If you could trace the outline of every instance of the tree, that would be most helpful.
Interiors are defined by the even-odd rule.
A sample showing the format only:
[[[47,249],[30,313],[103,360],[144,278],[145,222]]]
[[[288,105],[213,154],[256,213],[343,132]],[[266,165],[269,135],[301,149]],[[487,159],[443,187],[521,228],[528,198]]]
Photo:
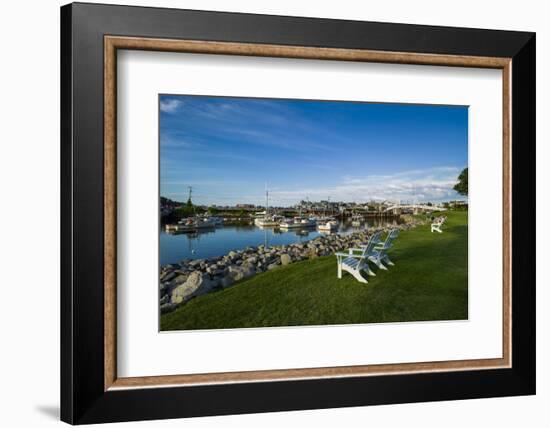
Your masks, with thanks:
[[[460,194],[463,195],[467,196],[468,194],[468,168],[463,169],[463,170],[458,177],[458,183],[452,188]]]
[[[189,197],[186,203],[186,207],[188,210],[192,210],[193,208],[193,204],[191,200],[191,197]]]
[[[195,215],[193,206],[189,207],[187,204],[177,207],[174,211],[175,215],[179,218],[187,217]]]

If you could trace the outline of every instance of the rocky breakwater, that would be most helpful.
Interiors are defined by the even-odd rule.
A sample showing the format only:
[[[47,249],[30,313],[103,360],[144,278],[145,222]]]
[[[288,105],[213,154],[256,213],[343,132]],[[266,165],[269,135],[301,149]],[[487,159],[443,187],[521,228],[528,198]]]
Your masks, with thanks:
[[[320,236],[307,242],[271,247],[260,246],[256,247],[248,247],[242,250],[232,251],[223,256],[192,260],[184,260],[177,264],[171,264],[163,266],[160,273],[160,307],[163,314],[171,311],[195,297],[232,286],[238,281],[251,277],[256,274],[275,269],[280,266],[318,257],[327,256],[366,243],[371,234],[384,228],[372,228],[345,235],[336,234]],[[408,229],[423,222],[414,220],[391,228]]]

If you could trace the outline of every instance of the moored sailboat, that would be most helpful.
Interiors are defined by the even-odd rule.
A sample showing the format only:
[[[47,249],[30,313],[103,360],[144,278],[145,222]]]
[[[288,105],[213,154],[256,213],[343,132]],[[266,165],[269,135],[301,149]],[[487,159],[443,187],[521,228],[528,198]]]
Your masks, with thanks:
[[[254,224],[259,227],[274,227],[279,226],[280,218],[282,217],[275,215],[269,215],[269,193],[266,184],[266,203],[265,210],[262,216],[258,217],[254,219]]]

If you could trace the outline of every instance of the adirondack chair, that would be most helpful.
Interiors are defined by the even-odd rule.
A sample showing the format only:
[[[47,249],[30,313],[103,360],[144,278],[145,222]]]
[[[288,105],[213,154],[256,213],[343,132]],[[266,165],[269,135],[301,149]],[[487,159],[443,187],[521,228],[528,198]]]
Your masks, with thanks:
[[[441,227],[442,227],[446,220],[446,218],[447,217],[443,216],[435,219],[435,220],[431,225],[431,231],[432,233],[435,231],[439,233],[442,233]]]
[[[372,251],[368,256],[368,260],[372,262],[381,269],[386,270],[388,268],[383,264],[385,263],[390,266],[392,266],[395,264],[388,258],[387,252],[392,246],[394,241],[397,237],[399,233],[399,229],[392,229],[388,234],[384,242],[376,244]]]
[[[368,255],[373,251],[375,246],[379,241],[381,232],[377,232],[371,236],[367,244],[362,248],[349,248],[347,253],[343,252],[339,252],[335,254],[337,258],[337,275],[338,279],[342,279],[342,271],[346,271],[356,278],[360,283],[369,283],[361,274],[361,270],[365,270],[370,275],[376,275],[370,269],[367,262],[368,260]]]

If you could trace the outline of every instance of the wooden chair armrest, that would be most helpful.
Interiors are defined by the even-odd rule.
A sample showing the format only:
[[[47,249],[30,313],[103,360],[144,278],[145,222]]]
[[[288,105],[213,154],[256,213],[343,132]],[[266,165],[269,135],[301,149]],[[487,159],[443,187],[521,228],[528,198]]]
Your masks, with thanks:
[[[338,257],[348,257],[359,258],[361,259],[366,257],[362,255],[355,254],[343,253],[339,252],[334,254]]]

